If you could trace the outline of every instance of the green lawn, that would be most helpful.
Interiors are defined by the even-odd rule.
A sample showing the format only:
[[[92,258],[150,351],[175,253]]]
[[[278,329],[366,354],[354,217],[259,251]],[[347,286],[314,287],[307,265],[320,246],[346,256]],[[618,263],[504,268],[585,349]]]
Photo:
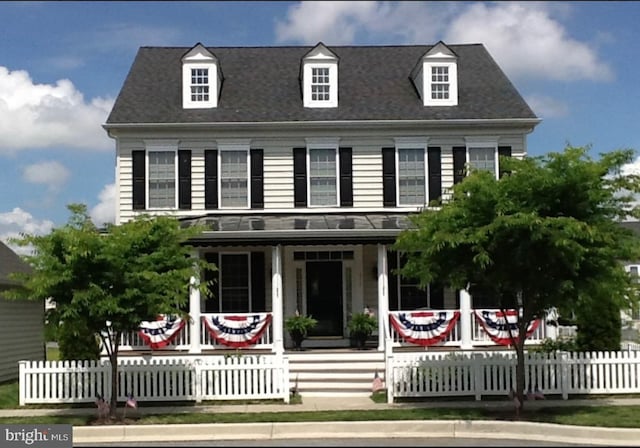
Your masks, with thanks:
[[[295,411],[295,404],[292,404],[292,412],[254,413],[198,413],[163,415],[140,415],[134,410],[128,410],[127,418],[134,420],[136,424],[169,424],[214,423],[279,422],[337,421],[430,420],[514,420],[513,411],[479,408],[460,409],[450,408],[385,409],[377,410],[349,411]],[[640,428],[640,406],[576,406],[552,408],[526,409],[520,420],[574,425],[609,427]],[[71,424],[77,426],[89,425],[95,418],[96,414],[85,416],[48,416],[24,418],[0,418],[1,424]],[[18,383],[0,384],[0,409],[18,408]],[[379,395],[374,401],[380,401]]]

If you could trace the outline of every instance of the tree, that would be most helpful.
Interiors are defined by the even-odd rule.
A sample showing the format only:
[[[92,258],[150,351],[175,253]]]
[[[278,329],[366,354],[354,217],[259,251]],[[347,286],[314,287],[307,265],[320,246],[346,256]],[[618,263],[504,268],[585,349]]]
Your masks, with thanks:
[[[109,357],[112,373],[112,393],[110,401],[110,416],[115,417],[117,406],[118,376],[118,355],[120,339],[123,333],[137,330],[142,321],[153,320],[160,314],[180,315],[184,317],[189,295],[188,288],[190,277],[202,269],[216,269],[201,259],[190,256],[192,248],[187,244],[189,238],[202,230],[196,227],[182,228],[178,220],[169,216],[153,217],[144,215],[121,225],[108,225],[103,232],[93,224],[83,204],[68,205],[71,214],[68,223],[43,236],[25,235],[16,242],[20,245],[33,247],[33,254],[25,257],[34,271],[18,276],[23,285],[10,293],[13,298],[24,298],[40,300],[51,298],[55,301],[57,318],[64,322],[78,322],[78,326],[100,337]]]
[[[640,191],[639,176],[621,174],[623,165],[634,160],[633,150],[620,150],[600,155],[597,161],[588,156],[589,148],[567,147],[563,152],[522,159],[499,157],[500,168],[507,172],[498,181],[493,174],[485,171],[474,171],[452,189],[451,196],[438,210],[428,209],[410,217],[416,228],[404,231],[395,242],[395,249],[406,252],[408,261],[401,271],[403,275],[420,279],[421,286],[437,280],[459,289],[466,288],[481,290],[492,295],[502,310],[520,309],[516,335],[511,334],[511,341],[517,355],[516,392],[520,402],[524,404],[524,344],[527,327],[532,320],[543,317],[550,308],[580,307],[594,300],[610,301],[620,305],[636,299],[635,284],[624,270],[620,261],[638,259],[640,252],[640,242],[633,233],[617,223],[627,215],[638,216],[638,208],[634,206],[634,195]]]

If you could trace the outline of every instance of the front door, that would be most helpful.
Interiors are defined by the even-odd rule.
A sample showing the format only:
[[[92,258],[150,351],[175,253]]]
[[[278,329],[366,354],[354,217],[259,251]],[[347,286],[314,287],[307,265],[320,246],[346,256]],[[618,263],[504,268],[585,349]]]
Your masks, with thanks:
[[[342,261],[307,261],[306,266],[307,313],[318,321],[317,326],[309,332],[309,336],[343,336],[343,309],[342,286]]]

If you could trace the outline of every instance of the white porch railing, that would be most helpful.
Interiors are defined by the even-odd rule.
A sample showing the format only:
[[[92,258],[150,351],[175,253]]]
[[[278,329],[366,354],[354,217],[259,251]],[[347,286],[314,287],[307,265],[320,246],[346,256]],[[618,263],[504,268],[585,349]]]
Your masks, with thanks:
[[[496,346],[497,344],[491,339],[482,326],[475,317],[474,310],[470,310],[470,314],[471,332],[470,330],[471,340],[471,345],[477,347]],[[463,344],[462,337],[462,319],[458,319],[455,324],[452,330],[443,341],[435,345],[439,347],[459,347]],[[542,321],[533,333],[525,342],[525,345],[536,345],[541,343],[543,339],[547,337],[547,325],[543,318]],[[403,340],[402,336],[398,333],[394,327],[390,325],[391,336],[393,345],[395,347],[410,346],[415,345]],[[388,313],[396,316],[409,311],[391,311]],[[452,310],[440,310],[443,311],[454,311]]]
[[[149,346],[144,342],[137,331],[122,334],[119,350],[124,352],[129,351],[146,351],[150,350]],[[185,326],[178,334],[163,350],[180,351],[188,351],[191,347],[191,323],[187,322]],[[200,327],[200,348],[209,350],[214,349],[228,349],[230,348],[215,340],[210,334],[202,318],[199,323]],[[273,329],[270,323],[259,340],[250,348],[261,349],[273,349]],[[204,318],[216,316],[252,316],[256,313],[204,313],[200,315]],[[107,354],[103,347],[102,354]]]
[[[387,354],[387,384],[388,400],[391,404],[395,398],[409,397],[474,396],[477,401],[484,396],[507,396],[510,391],[515,389],[516,373],[516,355],[512,352],[415,352]],[[549,353],[527,353],[525,363],[525,391],[538,389],[545,395],[559,395],[566,400],[570,394],[627,394],[640,392],[640,351],[582,353],[569,352]]]
[[[117,396],[119,401],[124,401],[130,393],[138,402],[224,400],[255,399],[281,399],[289,403],[289,366],[287,358],[271,354],[263,355],[243,355],[234,356],[214,356],[126,357],[118,360],[119,389]],[[93,403],[99,394],[109,400],[111,396],[111,366],[108,360],[94,361],[19,361],[19,405],[43,403]]]

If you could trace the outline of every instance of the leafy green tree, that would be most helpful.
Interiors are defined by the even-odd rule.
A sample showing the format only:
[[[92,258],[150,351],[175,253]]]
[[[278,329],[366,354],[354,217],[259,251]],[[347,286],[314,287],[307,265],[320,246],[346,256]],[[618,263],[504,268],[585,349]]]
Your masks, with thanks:
[[[633,233],[619,225],[619,221],[627,216],[640,216],[634,204],[634,195],[640,191],[639,176],[622,176],[622,166],[634,160],[633,150],[621,150],[603,154],[596,161],[588,155],[589,148],[567,147],[563,152],[522,159],[500,157],[500,168],[506,172],[499,180],[487,171],[474,171],[453,188],[450,199],[437,210],[428,209],[411,217],[416,228],[402,232],[394,247],[407,253],[408,261],[401,274],[419,279],[422,286],[437,280],[458,288],[478,289],[493,296],[501,310],[520,309],[517,335],[525,335],[527,327],[532,320],[543,317],[551,307],[576,309],[597,299],[622,305],[636,299],[635,284],[624,270],[620,260],[638,259],[640,255],[640,242]],[[517,355],[516,391],[520,403],[524,404],[524,337],[516,338],[512,333],[511,340]]]
[[[586,352],[597,351],[615,351],[620,349],[622,328],[620,306],[616,303],[605,299],[603,300],[594,299],[584,306],[578,307],[575,312],[576,316],[577,332],[575,341],[577,350]]]
[[[216,269],[201,259],[190,256],[192,248],[187,244],[189,239],[201,231],[198,227],[182,228],[178,220],[167,216],[153,217],[144,215],[121,225],[108,225],[103,232],[90,221],[85,204],[68,205],[71,215],[66,225],[54,229],[47,236],[25,235],[16,242],[21,245],[31,246],[35,251],[25,259],[34,268],[31,273],[18,276],[23,286],[12,291],[11,297],[41,300],[51,298],[55,301],[57,317],[61,322],[77,322],[73,327],[99,336],[110,360],[112,375],[111,416],[115,417],[117,406],[118,376],[118,354],[121,335],[126,332],[136,331],[142,321],[153,320],[159,313],[186,316],[185,309],[188,302],[190,277],[203,269]]]

